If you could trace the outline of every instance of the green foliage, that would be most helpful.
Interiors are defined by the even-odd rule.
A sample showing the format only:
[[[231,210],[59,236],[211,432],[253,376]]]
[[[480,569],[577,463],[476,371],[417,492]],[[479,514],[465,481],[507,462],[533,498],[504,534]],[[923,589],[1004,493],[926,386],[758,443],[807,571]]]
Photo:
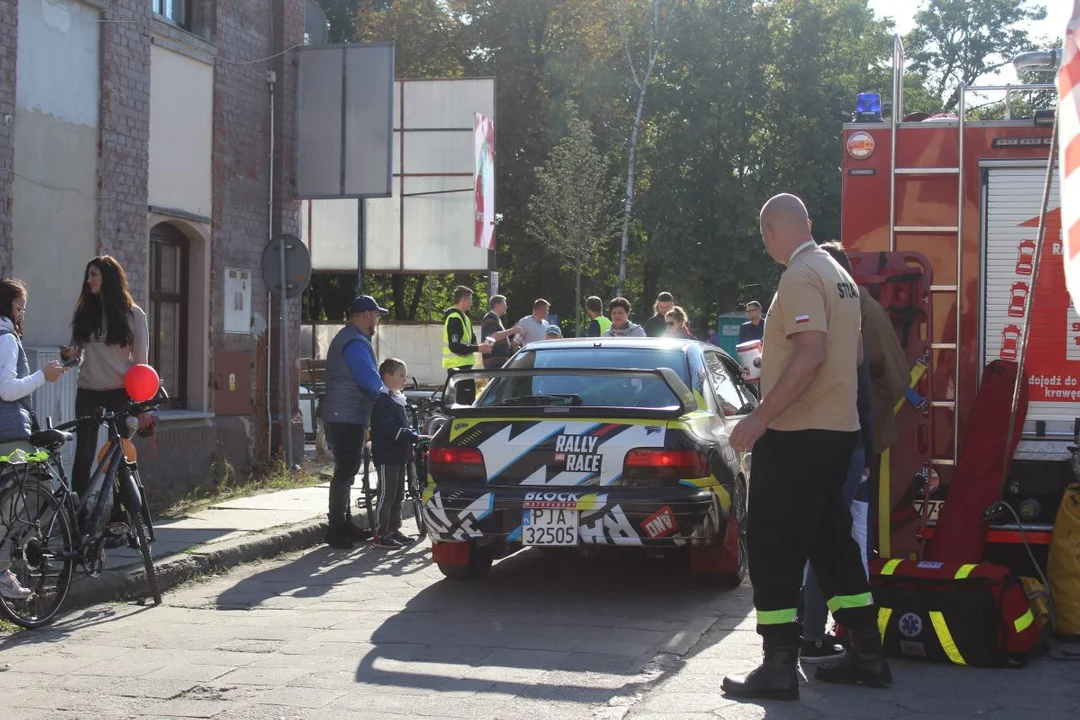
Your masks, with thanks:
[[[935,95],[943,100],[943,109],[947,112],[954,110],[959,102],[959,83],[964,82],[969,85],[1007,65],[1015,54],[1032,48],[1032,40],[1023,25],[1046,18],[1046,8],[1025,0],[926,0],[916,17],[917,27],[906,37],[906,45],[915,71],[926,77]]]
[[[751,299],[769,302],[781,269],[763,251],[756,221],[760,205],[775,192],[794,192],[806,200],[818,239],[840,237],[841,133],[858,92],[876,91],[888,98],[891,88],[892,24],[875,16],[862,0],[666,0],[672,18],[658,52],[639,129],[626,294],[644,318],[658,290],[672,291],[698,328]],[[578,316],[575,263],[555,236],[574,244],[567,229],[580,226],[586,210],[553,187],[599,188],[625,182],[639,89],[628,66],[638,72],[650,54],[647,14],[655,0],[393,0],[322,0],[324,6],[355,4],[355,40],[395,39],[399,77],[491,76],[496,78],[497,200],[503,219],[496,232],[501,290],[522,315],[535,297],[547,297],[562,318]],[[1042,9],[1024,0],[926,0],[907,44],[910,61],[905,84],[905,112],[937,112],[952,106],[950,77],[962,72],[969,81],[996,69],[1030,43],[1022,24],[1042,15]],[[395,320],[440,320],[454,285],[464,280],[486,297],[486,278],[366,276],[364,288],[393,310]],[[593,232],[581,264],[582,292],[610,298],[618,281],[619,243],[617,233]],[[351,276],[318,276],[306,312],[325,321],[339,321],[357,286]],[[586,164],[593,183],[576,177],[566,143],[579,142],[588,129],[595,152]],[[613,191],[615,205],[625,189]]]
[[[576,331],[579,336],[583,334],[581,323],[582,312],[581,281],[583,276],[591,276],[599,262],[598,254],[605,240],[611,239],[613,227],[612,200],[615,190],[609,167],[596,148],[592,131],[587,121],[581,120],[576,103],[568,101],[564,108],[568,129],[567,134],[554,148],[548,160],[536,170],[537,191],[527,207],[531,216],[528,230],[530,235],[557,255],[575,274],[575,303]]]

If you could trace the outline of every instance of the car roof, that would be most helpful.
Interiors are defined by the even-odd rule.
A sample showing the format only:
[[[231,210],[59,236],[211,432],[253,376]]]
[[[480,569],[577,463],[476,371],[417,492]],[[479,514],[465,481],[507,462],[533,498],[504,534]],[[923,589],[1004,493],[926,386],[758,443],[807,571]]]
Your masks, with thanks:
[[[592,350],[605,347],[614,347],[644,349],[677,349],[685,351],[688,347],[705,344],[695,340],[671,338],[635,338],[631,337],[615,338],[593,338],[557,339],[531,342],[521,349],[526,350],[542,351],[546,349],[588,349]]]

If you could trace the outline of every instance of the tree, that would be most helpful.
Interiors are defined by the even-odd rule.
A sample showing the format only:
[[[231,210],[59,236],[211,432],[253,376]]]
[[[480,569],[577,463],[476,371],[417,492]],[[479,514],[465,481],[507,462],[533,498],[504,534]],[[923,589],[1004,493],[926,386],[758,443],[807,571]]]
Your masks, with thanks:
[[[650,0],[644,19],[644,57],[635,62],[630,36],[632,31],[621,3],[619,3],[618,30],[625,52],[628,66],[636,95],[636,108],[627,149],[627,171],[624,201],[618,284],[616,294],[622,295],[625,288],[626,272],[629,244],[629,235],[634,201],[636,161],[638,138],[644,110],[647,91],[658,59],[668,37],[678,0]]]
[[[355,16],[356,39],[363,41],[384,40],[395,40],[395,74],[398,79],[423,79],[461,76],[465,55],[458,37],[459,25],[442,0],[353,0],[357,8]]]
[[[959,105],[960,82],[971,84],[1007,65],[1015,54],[1031,48],[1031,38],[1023,25],[1046,18],[1046,8],[1040,5],[1031,5],[1029,0],[928,0],[916,15],[916,27],[908,36],[905,43],[912,61],[912,69],[927,79],[931,87],[943,101],[943,110],[949,112]]]
[[[590,269],[601,246],[612,228],[610,209],[613,188],[606,163],[596,148],[592,131],[587,121],[580,118],[576,104],[568,101],[564,107],[569,132],[554,148],[548,160],[536,170],[537,191],[529,203],[529,211],[532,217],[529,227],[529,234],[555,252],[575,273],[575,311],[577,336],[583,336],[581,324],[581,283],[583,273]]]

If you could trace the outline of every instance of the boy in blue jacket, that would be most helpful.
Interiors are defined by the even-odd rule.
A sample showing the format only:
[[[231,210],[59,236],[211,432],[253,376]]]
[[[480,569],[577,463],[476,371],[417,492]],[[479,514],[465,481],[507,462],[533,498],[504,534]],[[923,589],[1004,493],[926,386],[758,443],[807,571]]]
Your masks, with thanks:
[[[376,516],[375,547],[383,549],[400,549],[412,543],[413,539],[401,532],[401,514],[406,478],[406,467],[411,457],[413,446],[421,437],[409,425],[406,414],[406,397],[403,392],[407,379],[407,366],[401,359],[388,358],[379,365],[379,372],[384,385],[373,407],[371,419],[371,438],[372,456],[379,478],[379,488]]]

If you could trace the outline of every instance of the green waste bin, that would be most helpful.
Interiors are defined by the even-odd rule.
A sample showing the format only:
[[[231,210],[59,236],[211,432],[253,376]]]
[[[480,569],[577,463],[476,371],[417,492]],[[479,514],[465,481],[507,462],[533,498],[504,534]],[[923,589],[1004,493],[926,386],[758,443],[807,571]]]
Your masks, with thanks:
[[[719,315],[717,326],[717,333],[720,339],[718,346],[734,358],[737,358],[736,347],[738,343],[738,338],[740,326],[744,323],[749,321],[748,315],[744,312],[732,312]]]

